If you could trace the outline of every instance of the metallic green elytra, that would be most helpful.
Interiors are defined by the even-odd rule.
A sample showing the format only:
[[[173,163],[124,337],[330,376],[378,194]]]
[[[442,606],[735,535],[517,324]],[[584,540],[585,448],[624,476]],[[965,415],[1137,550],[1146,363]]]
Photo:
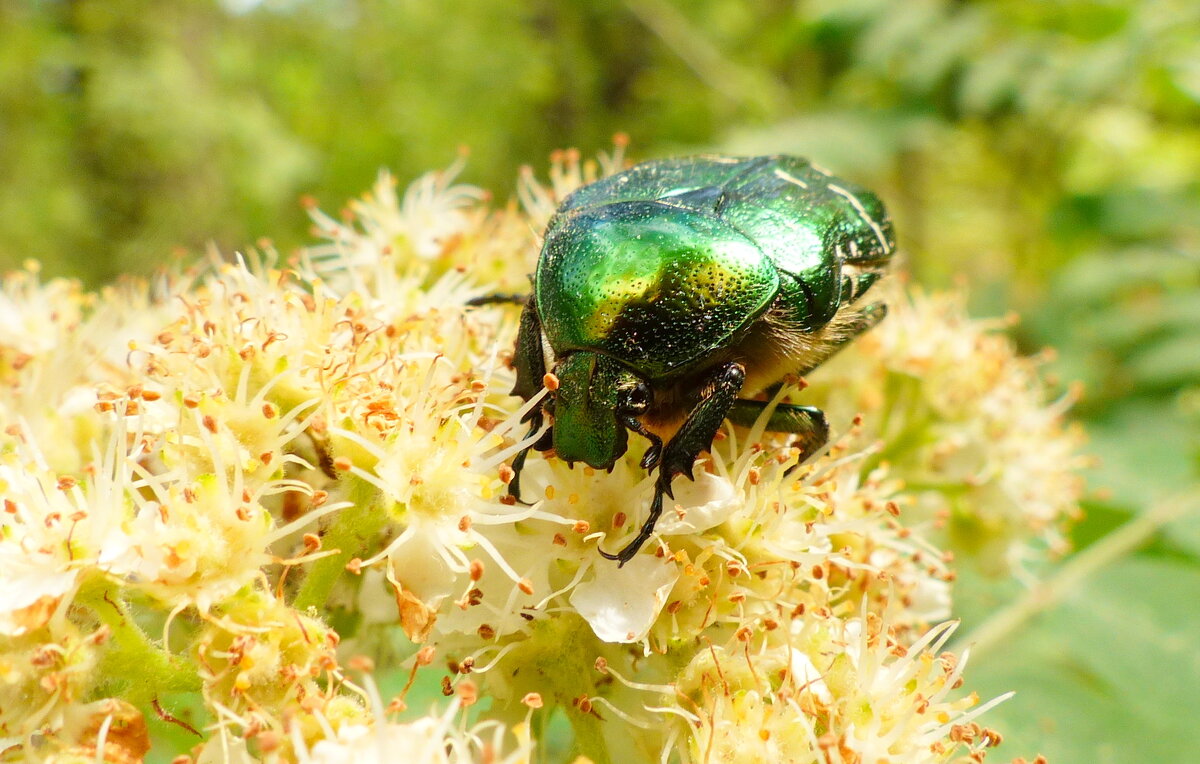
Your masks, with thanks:
[[[806,374],[883,317],[884,304],[860,304],[859,298],[881,275],[895,249],[891,220],[875,194],[832,175],[801,158],[700,156],[647,162],[584,187],[566,198],[548,225],[530,296],[525,302],[515,356],[517,380],[513,393],[528,400],[541,391],[547,370],[558,378],[558,388],[526,416],[535,434],[550,415],[552,428],[531,447],[554,452],[561,459],[608,470],[625,453],[630,429],[650,441],[641,466],[659,470],[654,500],[639,533],[618,554],[600,553],[623,564],[649,539],[675,475],[692,477],[693,461],[710,445],[723,420],[751,424],[768,404],[746,398],[779,384],[786,374]],[[822,412],[811,407],[783,404],[768,421],[768,429],[796,433],[809,454],[824,444],[829,432]],[[519,499],[519,476],[529,449],[516,457],[509,493]]]

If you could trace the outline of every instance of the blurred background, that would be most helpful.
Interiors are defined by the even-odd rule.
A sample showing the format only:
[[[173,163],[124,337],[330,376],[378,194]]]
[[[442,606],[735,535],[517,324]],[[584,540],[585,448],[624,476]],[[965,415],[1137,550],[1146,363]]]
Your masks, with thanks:
[[[914,282],[934,288],[965,282],[977,315],[1021,314],[1012,334],[1026,352],[1057,348],[1051,374],[1085,384],[1074,413],[1087,426],[1098,465],[1092,472],[1088,519],[1073,531],[1076,549],[1085,552],[1195,483],[1200,461],[1200,8],[1196,0],[831,0],[739,2],[732,0],[400,0],[0,0],[0,268],[8,270],[36,257],[47,275],[72,275],[95,287],[125,272],[146,273],[179,251],[198,251],[211,242],[228,254],[269,235],[284,252],[309,242],[300,196],[311,194],[332,211],[367,188],[383,166],[406,182],[471,150],[464,178],[509,199],[521,164],[542,171],[553,148],[608,149],[616,132],[628,133],[634,159],[700,151],[802,154],[877,191],[889,203]],[[1133,554],[1072,589],[1067,602],[1027,622],[1017,637],[979,657],[966,676],[984,698],[1014,688],[1020,693],[986,719],[1010,741],[999,755],[1052,754],[1053,761],[1189,761],[1200,744],[1191,715],[1200,699],[1200,527],[1194,515],[1161,526]],[[967,573],[957,596],[966,634],[1021,585],[975,580]]]

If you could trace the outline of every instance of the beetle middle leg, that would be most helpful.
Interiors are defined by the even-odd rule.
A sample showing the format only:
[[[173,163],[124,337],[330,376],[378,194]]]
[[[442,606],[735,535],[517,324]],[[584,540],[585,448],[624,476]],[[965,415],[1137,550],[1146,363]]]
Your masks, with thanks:
[[[717,368],[703,385],[700,399],[677,432],[660,451],[655,447],[659,470],[654,496],[649,513],[635,538],[616,554],[598,550],[605,558],[618,561],[620,567],[633,558],[653,533],[655,525],[663,509],[664,496],[672,498],[671,483],[675,476],[682,474],[692,480],[695,461],[701,452],[710,448],[716,433],[734,405],[745,381],[745,367],[738,362],[729,362]]]

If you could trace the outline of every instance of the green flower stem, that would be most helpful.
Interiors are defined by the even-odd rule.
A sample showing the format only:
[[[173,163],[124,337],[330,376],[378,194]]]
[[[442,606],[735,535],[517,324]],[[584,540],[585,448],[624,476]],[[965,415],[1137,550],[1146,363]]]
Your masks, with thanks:
[[[348,476],[343,479],[355,481],[347,498],[354,504],[340,511],[334,523],[322,537],[322,547],[327,550],[336,550],[336,553],[320,559],[312,564],[293,602],[294,607],[301,610],[311,607],[321,609],[352,558],[382,531],[388,520],[386,513],[378,510],[379,491],[369,483]]]
[[[1129,555],[1167,524],[1200,509],[1200,491],[1192,491],[1163,501],[1065,562],[1053,576],[1028,591],[1025,595],[991,617],[961,640],[962,644],[971,646],[972,657],[977,657],[1003,644],[1029,620],[1056,605],[1085,582],[1092,575],[1108,565]]]
[[[88,608],[100,622],[111,630],[111,637],[106,645],[100,668],[104,680],[127,682],[122,694],[129,702],[141,708],[147,708],[157,695],[166,692],[200,692],[202,683],[193,666],[179,655],[174,655],[149,637],[137,624],[117,585],[103,576],[98,575],[85,582],[75,600],[76,605]]]

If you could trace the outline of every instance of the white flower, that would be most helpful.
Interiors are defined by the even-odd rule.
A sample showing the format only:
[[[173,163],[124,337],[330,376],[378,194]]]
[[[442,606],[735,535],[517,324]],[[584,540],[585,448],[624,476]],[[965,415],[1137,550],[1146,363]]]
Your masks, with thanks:
[[[55,611],[61,599],[71,594],[83,575],[102,564],[103,548],[112,538],[120,536],[130,508],[129,458],[124,451],[126,433],[122,427],[114,428],[102,458],[83,481],[50,471],[43,456],[31,445],[5,455],[0,466],[0,499],[4,500],[0,518],[0,634],[17,635],[43,625]]]
[[[686,725],[690,737],[683,761],[765,762],[898,761],[917,764],[958,761],[964,750],[982,759],[984,749],[998,742],[998,736],[971,723],[974,718],[1009,696],[1003,696],[970,711],[977,701],[973,696],[951,699],[965,663],[948,654],[936,655],[953,629],[950,623],[934,628],[907,650],[898,644],[877,619],[845,621],[826,617],[793,622],[792,646],[764,644],[744,655],[724,649],[701,651],[683,673],[679,688],[693,700],[682,704],[679,716],[694,721]]]
[[[408,188],[401,203],[396,194],[396,181],[388,172],[381,173],[371,193],[351,203],[349,208],[361,228],[337,220],[314,208],[309,212],[314,222],[330,243],[308,251],[317,273],[331,274],[336,278],[368,279],[353,285],[364,292],[364,286],[374,288],[391,279],[384,268],[416,261],[430,262],[445,254],[465,234],[475,231],[480,225],[483,213],[478,203],[484,195],[480,188],[453,182],[465,163],[460,160],[445,170],[427,173]]]
[[[833,697],[828,687],[822,678],[822,674],[807,654],[796,648],[790,648],[791,659],[788,667],[791,673],[792,680],[802,691],[812,693],[821,703],[828,704],[833,703]]]
[[[273,559],[266,549],[273,538],[274,522],[269,513],[254,499],[243,500],[244,493],[223,482],[225,477],[207,473],[188,483],[183,481],[154,486],[155,500],[141,500],[136,516],[125,533],[115,537],[105,546],[103,560],[106,570],[127,579],[129,585],[141,589],[172,605],[194,605],[204,612],[258,576],[262,567]]]
[[[35,263],[31,270],[15,272],[5,276],[0,293],[0,349],[7,353],[14,352],[34,357],[49,353],[57,349],[64,338],[78,323],[82,314],[81,290],[77,283],[64,280],[55,280],[43,285],[38,282]]]
[[[1063,420],[1074,395],[1050,403],[1046,384],[1039,378],[1039,359],[1020,357],[1007,337],[997,331],[1005,323],[969,318],[962,293],[905,294],[896,288],[887,319],[809,375],[805,401],[823,407],[835,425],[862,413],[863,436],[882,439],[882,451],[871,462],[888,461],[891,474],[922,488],[912,521],[936,522],[941,532],[929,537],[995,574],[1020,567],[1022,562],[1065,549],[1062,528],[1078,515],[1083,486],[1079,471],[1088,462],[1081,456],[1082,434]]]
[[[372,715],[366,722],[341,724],[335,731],[328,722],[322,725],[325,736],[307,747],[300,735],[299,725],[293,725],[293,743],[299,764],[390,764],[399,760],[413,764],[529,764],[534,749],[527,720],[509,728],[497,722],[483,722],[470,726],[457,720],[475,700],[473,686],[454,700],[445,711],[402,723],[386,720],[384,706],[373,679],[368,675],[365,690]],[[515,739],[516,745],[511,746],[510,739]]]

